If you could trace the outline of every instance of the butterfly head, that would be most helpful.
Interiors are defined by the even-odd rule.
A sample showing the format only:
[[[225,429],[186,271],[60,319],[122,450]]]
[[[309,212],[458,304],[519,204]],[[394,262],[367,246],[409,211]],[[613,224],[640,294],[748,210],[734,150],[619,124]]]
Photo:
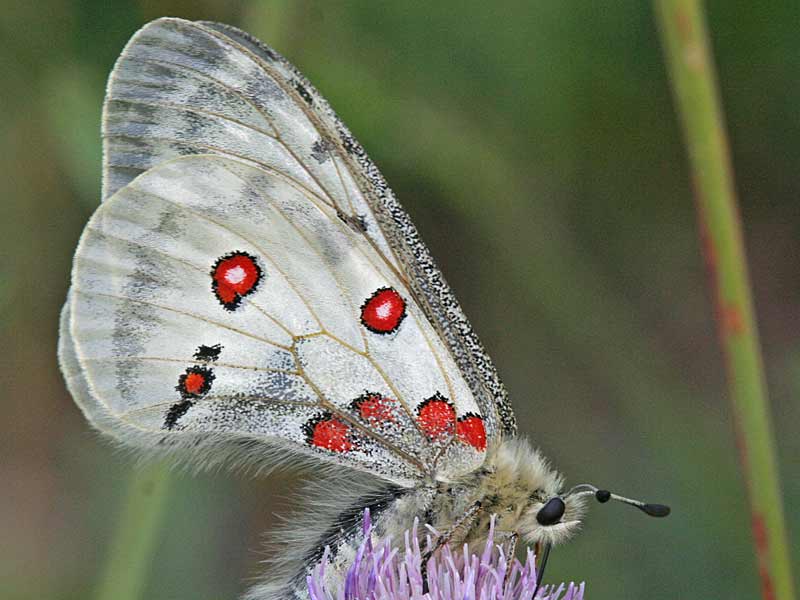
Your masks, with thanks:
[[[593,496],[598,502],[603,503],[614,500],[633,506],[650,516],[657,517],[665,517],[671,512],[667,505],[648,503],[623,497],[588,484],[581,484],[564,493],[554,494],[532,503],[526,511],[520,524],[526,540],[530,543],[542,543],[548,546],[555,545],[567,540],[580,528],[586,497]]]
[[[571,538],[580,528],[586,500],[583,496],[570,496],[563,493],[564,485],[563,477],[554,469],[543,455],[523,438],[516,438],[502,443],[493,459],[495,468],[490,483],[492,497],[502,498],[499,506],[506,506],[505,526],[510,530],[518,532],[527,544],[559,544]]]
[[[557,545],[570,539],[580,528],[585,508],[585,498],[561,494],[555,491],[543,494],[543,490],[532,496],[531,502],[524,512],[520,521],[520,531],[526,541],[530,544]]]
[[[590,484],[579,484],[566,491],[563,478],[538,451],[521,438],[502,444],[496,457],[496,470],[494,480],[496,492],[519,501],[510,503],[519,507],[519,513],[511,509],[515,523],[509,523],[510,528],[519,532],[528,544],[540,544],[547,548],[567,541],[580,529],[587,501],[593,497],[601,504],[613,500],[636,507],[649,516],[664,517],[670,513],[669,507],[659,504],[648,503],[624,497],[596,487]]]
[[[539,559],[537,581],[534,597],[541,583],[544,571],[552,546],[568,539],[576,532],[580,525],[585,499],[590,496],[594,496],[598,502],[603,503],[613,500],[634,506],[649,516],[662,517],[669,515],[671,509],[666,505],[647,503],[623,497],[589,484],[579,484],[565,493],[556,494],[530,506],[524,516],[523,528],[526,524],[528,529],[522,529],[528,543],[535,543],[542,553]]]

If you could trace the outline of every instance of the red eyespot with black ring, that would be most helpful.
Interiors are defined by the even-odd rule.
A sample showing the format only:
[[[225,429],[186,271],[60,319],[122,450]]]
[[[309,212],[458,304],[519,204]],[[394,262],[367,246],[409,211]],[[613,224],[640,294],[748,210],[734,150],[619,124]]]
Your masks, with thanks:
[[[211,268],[212,288],[213,292],[219,301],[226,310],[233,311],[241,304],[242,298],[254,292],[257,288],[263,276],[262,270],[254,256],[242,251],[234,251],[219,258]]]
[[[202,366],[192,366],[187,368],[185,372],[180,375],[176,389],[184,399],[196,399],[202,397],[210,390],[215,377],[212,369]]]
[[[307,443],[311,446],[339,453],[351,451],[354,446],[351,436],[350,426],[329,412],[324,412],[310,419],[303,427]]]
[[[361,306],[361,322],[366,328],[374,333],[387,334],[397,331],[406,316],[406,302],[396,290],[390,287],[384,287],[375,291]]]
[[[351,402],[350,408],[365,421],[374,425],[379,425],[385,423],[396,422],[395,414],[397,402],[378,393],[368,392]]]
[[[455,408],[451,402],[439,393],[423,401],[417,408],[417,421],[423,431],[429,436],[433,438],[445,435],[452,435],[454,431],[456,423],[456,417]]]
[[[463,442],[482,452],[486,449],[487,442],[486,437],[486,433],[482,417],[473,413],[468,413],[458,418],[456,425],[456,433],[459,439]]]

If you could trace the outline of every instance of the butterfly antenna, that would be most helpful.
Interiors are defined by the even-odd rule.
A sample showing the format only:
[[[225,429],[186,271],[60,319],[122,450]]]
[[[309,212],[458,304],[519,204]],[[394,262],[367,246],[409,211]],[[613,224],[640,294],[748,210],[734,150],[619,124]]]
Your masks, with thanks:
[[[647,503],[637,500],[624,497],[613,493],[607,490],[600,489],[590,484],[578,484],[565,495],[569,497],[580,497],[589,495],[593,495],[601,503],[605,503],[611,500],[617,501],[636,507],[648,515],[654,517],[664,517],[670,514],[671,510],[670,507],[662,504]]]

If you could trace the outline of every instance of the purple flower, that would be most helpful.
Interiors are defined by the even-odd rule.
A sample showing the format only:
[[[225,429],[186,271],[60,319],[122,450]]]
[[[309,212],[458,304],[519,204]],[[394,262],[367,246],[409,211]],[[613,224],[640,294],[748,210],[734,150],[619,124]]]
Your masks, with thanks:
[[[392,547],[391,539],[384,539],[373,546],[369,511],[365,511],[363,530],[365,541],[361,544],[351,565],[343,577],[339,577],[328,568],[329,548],[326,549],[322,559],[307,578],[310,600],[533,600],[536,584],[535,558],[529,548],[524,565],[514,557],[509,561],[501,546],[494,543],[494,518],[492,519],[488,538],[480,555],[472,553],[466,544],[460,552],[451,550],[450,545],[445,545],[430,558],[424,573],[416,521],[412,530],[405,533],[405,552]],[[536,600],[583,600],[584,584],[543,585],[536,593]],[[431,537],[427,536],[427,548],[431,547]]]

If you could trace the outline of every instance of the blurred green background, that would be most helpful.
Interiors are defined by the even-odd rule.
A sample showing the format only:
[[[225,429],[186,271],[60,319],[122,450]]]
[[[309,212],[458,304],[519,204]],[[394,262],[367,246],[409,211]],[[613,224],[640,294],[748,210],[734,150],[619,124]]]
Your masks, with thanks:
[[[588,480],[626,494],[673,504],[673,517],[658,522],[621,506],[592,507],[582,535],[552,555],[547,579],[587,580],[587,598],[755,598],[758,594],[748,514],[736,453],[685,160],[650,5],[646,2],[405,2],[105,1],[3,2],[0,14],[0,171],[4,185],[0,226],[0,330],[3,424],[0,440],[0,598],[89,598],[111,540],[133,461],[91,432],[64,389],[55,358],[57,323],[76,240],[99,198],[99,121],[105,79],[127,38],[146,21],[163,15],[219,20],[242,27],[284,53],[315,83],[371,154],[421,230],[507,382],[523,430],[574,483]],[[716,0],[707,9],[728,123],[776,427],[791,535],[800,532],[799,436],[800,350],[800,203],[800,5],[794,0],[740,4]],[[293,473],[260,481],[226,473],[176,473],[146,599],[233,599],[260,573],[262,534],[293,504],[285,497],[298,483]]]

